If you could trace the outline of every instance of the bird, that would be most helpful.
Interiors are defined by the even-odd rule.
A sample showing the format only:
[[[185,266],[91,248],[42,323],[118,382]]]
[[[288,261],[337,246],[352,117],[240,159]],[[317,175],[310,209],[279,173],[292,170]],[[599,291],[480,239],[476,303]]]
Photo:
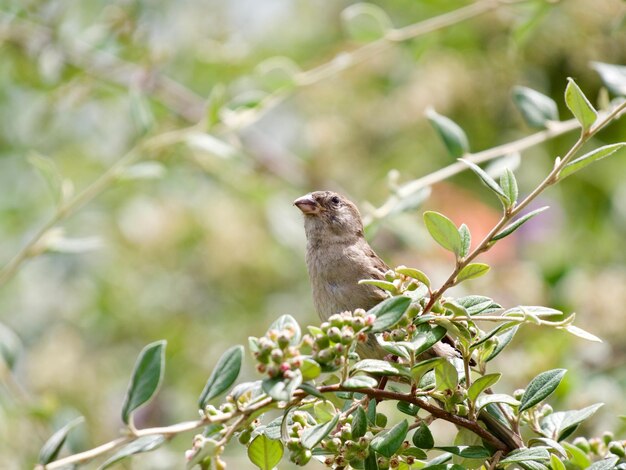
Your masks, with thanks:
[[[359,280],[370,279],[385,280],[385,274],[390,268],[376,253],[365,239],[363,222],[357,206],[345,196],[332,191],[314,191],[295,200],[294,205],[304,214],[304,225],[307,242],[306,253],[306,262],[312,289],[313,302],[321,321],[327,320],[331,315],[360,308],[369,310],[389,296],[385,291],[371,284],[359,284]],[[365,343],[357,345],[357,352],[361,358],[370,358],[383,359],[387,354],[373,335],[369,335]],[[448,343],[439,342],[417,359],[423,360],[434,357],[458,358],[458,351]]]
[[[321,320],[324,321],[334,314],[361,308],[367,311],[388,297],[385,291],[371,284],[360,284],[359,281],[365,279],[384,279],[389,267],[376,253],[365,239],[363,222],[357,206],[347,198],[333,191],[314,191],[296,199],[293,204],[304,214],[304,226],[307,243],[306,250],[306,263],[310,279],[314,306]],[[502,440],[511,449],[523,447],[522,439],[484,408],[480,413],[480,418],[492,432]],[[416,358],[420,361],[435,357],[442,357],[452,361],[460,356],[452,338],[447,336]],[[371,333],[364,343],[357,344],[356,351],[362,359],[385,359],[388,355]]]

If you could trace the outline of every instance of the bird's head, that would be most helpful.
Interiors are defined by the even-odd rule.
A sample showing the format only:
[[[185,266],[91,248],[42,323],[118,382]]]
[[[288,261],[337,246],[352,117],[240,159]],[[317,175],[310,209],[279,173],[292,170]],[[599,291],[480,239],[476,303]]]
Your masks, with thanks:
[[[331,238],[350,238],[363,236],[363,226],[360,214],[355,204],[340,194],[330,191],[316,191],[295,199],[294,204],[304,213],[306,235],[308,239],[324,237]]]

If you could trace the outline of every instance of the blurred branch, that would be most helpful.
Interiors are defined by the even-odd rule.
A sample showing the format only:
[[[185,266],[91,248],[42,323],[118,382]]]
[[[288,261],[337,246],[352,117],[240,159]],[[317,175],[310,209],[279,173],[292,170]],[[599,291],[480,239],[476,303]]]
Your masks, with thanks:
[[[55,226],[72,215],[84,205],[96,197],[117,180],[123,170],[138,160],[147,152],[153,152],[182,141],[194,127],[175,130],[144,139],[130,150],[91,184],[73,197],[59,205],[54,214],[16,254],[0,271],[0,287],[15,275],[19,267],[28,259],[45,251],[45,237]]]
[[[395,208],[400,202],[433,185],[449,178],[468,169],[467,165],[459,160],[446,167],[404,184],[398,188],[394,192],[383,205],[372,210],[370,214],[363,219],[366,226],[391,214]],[[561,122],[551,122],[548,128],[517,140],[479,152],[466,155],[464,159],[477,164],[492,160],[506,155],[523,151],[578,128],[580,124],[574,119]]]
[[[185,86],[169,77],[150,68],[126,61],[106,51],[100,50],[91,45],[73,38],[73,42],[63,41],[61,45],[64,58],[66,63],[82,70],[96,78],[111,82],[128,89],[137,88],[151,95],[179,116],[190,122],[198,122],[203,116],[205,103],[203,98]],[[52,28],[0,11],[0,38],[10,40],[27,49],[31,44],[46,45],[52,43],[55,39],[56,34]]]

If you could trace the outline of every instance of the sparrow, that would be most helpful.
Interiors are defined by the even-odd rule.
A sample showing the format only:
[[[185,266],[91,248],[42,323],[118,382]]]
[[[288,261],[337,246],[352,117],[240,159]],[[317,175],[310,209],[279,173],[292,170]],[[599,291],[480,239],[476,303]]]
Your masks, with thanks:
[[[304,225],[307,242],[306,253],[306,262],[311,283],[314,306],[321,320],[326,321],[331,315],[345,311],[353,311],[358,308],[369,310],[387,297],[386,292],[376,286],[358,283],[364,279],[377,279],[382,280],[389,267],[374,251],[364,237],[364,229],[361,216],[355,204],[340,194],[330,191],[315,191],[296,199],[294,203],[304,215]],[[480,418],[494,434],[500,438],[511,449],[523,447],[522,439],[502,422],[483,409],[480,413]],[[423,360],[434,357],[443,357],[451,360],[459,357],[459,353],[454,347],[454,340],[447,336],[416,359]],[[366,342],[357,344],[357,352],[361,359],[371,358],[383,359],[388,355],[371,333]]]
[[[386,264],[374,251],[364,237],[364,228],[360,213],[355,204],[340,194],[330,191],[316,191],[295,199],[294,204],[304,213],[304,225],[307,242],[306,260],[312,291],[314,305],[321,320],[326,321],[331,315],[345,311],[353,311],[358,308],[368,310],[389,296],[384,290],[370,284],[359,284],[359,280],[368,279],[383,280],[386,272],[390,269]],[[383,358],[388,354],[378,344],[374,336],[370,335],[365,343],[358,345],[357,352],[361,358]],[[436,356],[449,358],[458,357],[458,352],[449,344],[438,342],[420,358],[422,360]]]

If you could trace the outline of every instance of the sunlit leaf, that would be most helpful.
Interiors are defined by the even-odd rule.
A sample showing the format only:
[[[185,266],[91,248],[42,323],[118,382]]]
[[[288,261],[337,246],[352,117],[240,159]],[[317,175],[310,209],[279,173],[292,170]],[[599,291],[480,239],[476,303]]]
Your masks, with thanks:
[[[408,268],[404,266],[400,266],[395,269],[396,272],[410,277],[419,281],[424,284],[429,288],[431,284],[430,280],[426,274],[419,270],[414,268]]]
[[[147,436],[143,436],[123,447],[101,465],[97,470],[104,470],[121,461],[126,458],[136,454],[152,451],[162,445],[166,440],[165,436],[161,435],[151,435]]]
[[[478,397],[484,390],[498,382],[502,374],[498,373],[493,373],[491,374],[487,374],[478,378],[473,382],[468,390],[468,396],[470,400],[475,401]]]
[[[342,387],[348,389],[355,389],[372,388],[377,387],[378,381],[372,377],[366,376],[356,376],[346,380],[342,383]]]
[[[411,302],[410,298],[403,296],[397,296],[384,300],[368,311],[368,313],[374,315],[376,319],[372,327],[371,332],[375,333],[384,331],[395,325],[402,317],[408,308]]]
[[[288,330],[292,332],[292,336],[290,340],[290,345],[296,345],[300,343],[301,339],[301,330],[299,325],[297,321],[290,315],[282,315],[269,326],[268,331],[273,330],[280,331],[284,330]]]
[[[470,263],[463,268],[459,273],[456,278],[456,282],[459,283],[468,280],[477,278],[482,276],[488,272],[490,268],[487,264],[481,263]]]
[[[454,253],[459,256],[463,249],[463,243],[458,230],[454,223],[448,218],[442,214],[432,211],[428,211],[424,213],[424,219],[426,227],[433,239],[444,248]]]
[[[506,194],[503,190],[493,178],[487,174],[484,170],[474,163],[468,160],[459,159],[464,163],[475,173],[488,188],[492,190],[507,207],[511,204],[511,202]]]
[[[597,112],[572,78],[568,78],[568,84],[565,91],[565,101],[567,106],[579,122],[585,132],[588,131],[597,119]]]
[[[304,447],[308,449],[311,449],[321,442],[330,432],[334,430],[341,414],[337,413],[333,419],[327,422],[308,428],[303,431],[301,438],[301,442]]]
[[[458,230],[461,238],[461,250],[459,254],[460,257],[466,257],[469,252],[471,244],[471,235],[469,229],[466,224],[461,224]]]
[[[576,326],[572,325],[568,325],[562,329],[564,329],[571,334],[586,340],[596,342],[602,342],[602,339]]]
[[[604,146],[594,150],[570,162],[560,171],[559,176],[560,179],[564,178],[580,170],[594,162],[602,159],[611,155],[625,146],[626,146],[626,143],[617,143]]]
[[[500,179],[500,185],[505,194],[510,202],[511,206],[515,205],[517,201],[518,197],[518,187],[516,179],[513,172],[507,168],[501,176]]]
[[[507,404],[511,406],[518,406],[520,402],[513,397],[505,394],[482,394],[476,401],[476,409],[477,411],[493,403],[503,403]]]
[[[504,238],[512,233],[529,220],[550,207],[545,206],[528,213],[516,220],[512,223],[507,226],[501,231],[493,237],[494,241]]]
[[[545,434],[555,440],[559,441],[567,437],[577,426],[590,417],[600,408],[603,406],[603,403],[598,403],[579,410],[563,411],[551,413],[542,419],[541,423],[541,427]]]
[[[272,470],[281,461],[283,454],[283,446],[280,440],[273,440],[262,434],[258,434],[252,441],[249,446],[247,451],[248,457],[252,463],[262,470]]]
[[[517,449],[509,453],[504,459],[500,461],[501,464],[505,464],[518,463],[528,461],[545,461],[549,460],[550,456],[548,450],[544,447],[533,447],[535,448],[523,449]]]

